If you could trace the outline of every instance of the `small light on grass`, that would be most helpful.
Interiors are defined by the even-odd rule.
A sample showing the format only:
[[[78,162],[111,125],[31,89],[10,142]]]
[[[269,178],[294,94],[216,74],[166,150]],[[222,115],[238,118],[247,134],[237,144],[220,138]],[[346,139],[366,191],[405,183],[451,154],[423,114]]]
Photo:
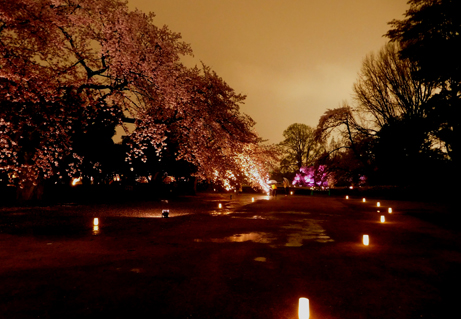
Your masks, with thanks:
[[[346,195],[346,199],[349,199],[349,197],[350,196]]]
[[[254,202],[254,197],[252,197],[252,202]]]
[[[369,236],[367,235],[363,235],[363,243],[366,247],[367,246],[369,245]]]
[[[380,202],[377,202],[377,207],[380,207]]]
[[[81,179],[80,177],[78,178],[73,178],[72,182],[72,186],[76,186],[77,184],[81,183]]]
[[[364,197],[362,201],[365,202],[366,202],[366,199]]]
[[[383,215],[381,215],[380,219],[381,223],[384,223],[385,221],[385,216]]]
[[[388,208],[388,213],[392,213],[392,208]]]
[[[94,218],[93,223],[94,226],[98,226],[99,224],[99,219],[98,218]]]
[[[290,195],[293,195],[293,191],[292,192],[291,190]]]
[[[218,205],[218,208],[222,209],[220,208],[222,208],[222,204],[220,202]]]
[[[299,298],[298,317],[300,319],[309,319],[310,314],[309,311],[309,299],[302,297],[303,298]]]

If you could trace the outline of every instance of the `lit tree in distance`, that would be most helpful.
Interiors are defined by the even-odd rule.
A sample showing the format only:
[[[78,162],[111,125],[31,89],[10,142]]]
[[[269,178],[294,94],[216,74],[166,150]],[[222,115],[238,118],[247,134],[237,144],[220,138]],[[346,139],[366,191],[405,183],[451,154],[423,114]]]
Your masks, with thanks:
[[[314,166],[306,167],[302,167],[293,180],[292,184],[303,187],[315,187],[324,188],[329,186],[328,180],[329,178],[329,174],[324,165],[320,165],[319,167],[315,168]]]
[[[130,149],[127,159],[140,158],[146,162],[145,149],[153,146],[159,153],[173,138],[180,145],[176,159],[184,159],[196,165],[199,177],[219,180],[230,185],[246,177],[253,186],[265,187],[267,158],[271,156],[271,150],[259,146],[259,139],[253,130],[254,122],[247,116],[239,113],[239,106],[246,98],[236,93],[208,67],[187,69],[180,62],[180,57],[192,53],[190,46],[182,41],[180,35],[171,31],[166,27],[158,28],[153,24],[154,14],[128,10],[126,3],[118,0],[82,0],[75,2],[64,0],[22,0],[12,1],[0,0],[0,170],[8,173],[10,178],[17,177],[20,188],[32,189],[43,180],[55,176],[79,176],[79,165],[83,159],[73,146],[75,133],[86,133],[92,126],[105,122],[108,126],[123,125],[125,115],[135,118],[136,130],[128,134],[127,143]]]

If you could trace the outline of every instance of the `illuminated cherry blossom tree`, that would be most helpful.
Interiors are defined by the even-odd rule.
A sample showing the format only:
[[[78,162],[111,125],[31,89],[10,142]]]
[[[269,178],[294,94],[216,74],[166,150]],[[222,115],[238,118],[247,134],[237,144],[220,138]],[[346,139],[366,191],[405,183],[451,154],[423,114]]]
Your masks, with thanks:
[[[203,65],[202,68],[183,69],[183,73],[179,74],[175,82],[180,83],[181,97],[175,102],[178,107],[165,109],[162,103],[153,103],[146,109],[143,117],[138,120],[137,128],[130,138],[133,143],[133,148],[139,149],[129,160],[136,156],[144,157],[142,150],[150,146],[149,142],[150,130],[154,125],[164,125],[167,139],[163,142],[176,145],[176,158],[185,160],[195,165],[197,169],[196,176],[202,179],[208,179],[216,183],[222,183],[227,190],[247,182],[251,186],[268,190],[266,183],[268,176],[268,171],[278,159],[278,151],[274,146],[262,144],[260,139],[253,129],[255,122],[247,115],[240,113],[240,105],[245,101],[245,96],[238,94],[221,78],[207,66]]]
[[[11,179],[17,178],[18,186],[31,190],[44,179],[58,175],[78,176],[82,156],[74,148],[74,138],[77,133],[85,133],[92,125],[106,123],[109,128],[124,124],[123,119],[128,116],[135,120],[136,130],[130,133],[126,128],[130,149],[126,160],[136,157],[147,161],[144,151],[148,146],[155,147],[159,154],[168,142],[168,137],[177,139],[180,147],[176,156],[198,165],[201,177],[222,179],[242,171],[251,177],[256,169],[261,180],[265,179],[263,167],[257,156],[251,157],[260,153],[257,136],[252,129],[254,122],[247,116],[239,113],[238,106],[246,97],[235,93],[209,68],[187,70],[180,62],[181,55],[192,54],[190,46],[182,41],[180,35],[171,31],[166,27],[159,28],[154,25],[154,14],[128,10],[125,2],[117,0],[22,0],[12,1],[0,0],[0,170],[8,173]]]

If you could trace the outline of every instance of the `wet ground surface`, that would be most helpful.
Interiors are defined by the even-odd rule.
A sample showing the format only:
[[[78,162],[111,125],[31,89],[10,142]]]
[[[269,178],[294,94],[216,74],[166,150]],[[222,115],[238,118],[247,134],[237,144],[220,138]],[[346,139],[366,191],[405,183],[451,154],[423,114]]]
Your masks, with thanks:
[[[259,195],[237,195],[212,194],[160,202],[129,203],[114,205],[81,205],[71,204],[47,207],[0,209],[0,318],[288,318],[297,319],[297,304],[300,297],[310,298],[311,318],[438,318],[453,317],[458,298],[457,291],[461,282],[461,240],[455,212],[449,208],[434,204],[381,200],[378,208],[375,200],[349,199],[324,196],[280,196],[275,198]],[[364,234],[370,235],[370,246],[364,246],[361,239]],[[164,209],[169,209],[169,218],[160,218]],[[386,222],[380,223],[380,215],[385,216]],[[98,218],[98,226],[93,226],[94,218]]]

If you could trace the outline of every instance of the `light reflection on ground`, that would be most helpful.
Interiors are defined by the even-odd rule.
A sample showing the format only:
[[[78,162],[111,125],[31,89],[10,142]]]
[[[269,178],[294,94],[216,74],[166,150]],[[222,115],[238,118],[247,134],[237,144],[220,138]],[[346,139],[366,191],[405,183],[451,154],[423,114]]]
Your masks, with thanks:
[[[321,225],[323,221],[318,219],[312,219],[312,213],[307,211],[290,210],[286,211],[260,211],[256,208],[266,199],[273,199],[275,198],[262,195],[257,196],[253,195],[240,195],[231,197],[215,196],[209,201],[198,202],[188,201],[181,202],[167,201],[148,203],[141,203],[136,205],[124,204],[115,206],[107,204],[95,205],[72,205],[68,207],[47,207],[42,210],[52,216],[55,211],[59,211],[60,216],[87,216],[93,220],[97,217],[110,217],[163,218],[162,211],[168,209],[170,219],[183,216],[197,214],[203,214],[215,217],[217,221],[220,217],[225,218],[236,218],[248,220],[249,224],[245,229],[235,230],[235,234],[227,237],[195,239],[196,242],[232,243],[240,243],[249,242],[267,244],[271,247],[300,247],[309,242],[327,243],[335,241],[328,235]],[[102,225],[93,225],[91,235],[103,235],[109,226],[103,223]],[[12,208],[6,212],[11,216],[27,214],[27,208]],[[255,229],[248,228],[253,222],[262,231],[254,231]],[[223,208],[218,209],[218,203],[222,203]],[[256,198],[254,203],[251,199]]]
[[[302,247],[305,241],[314,241],[320,243],[325,243],[334,242],[334,240],[328,236],[317,220],[310,220],[304,220],[300,223],[283,226],[281,228],[287,231],[285,235],[277,235],[266,232],[254,232],[239,234],[221,238],[201,239],[195,239],[194,242],[204,242],[204,241],[216,243],[228,243],[232,242],[237,243],[241,243],[250,241],[252,242],[266,244],[271,244],[270,246],[274,248],[282,246],[289,247]],[[276,243],[278,239],[282,240],[285,239],[283,244]]]
[[[287,242],[284,246],[293,247],[299,247],[303,245],[303,241],[311,240],[322,243],[332,242],[335,241],[325,234],[325,230],[321,227],[317,220],[308,219],[310,220],[304,220],[302,223],[285,226],[283,228],[295,231],[287,237]]]
[[[210,212],[210,215],[215,216],[222,216],[229,215],[233,212],[226,210],[214,210]]]
[[[302,247],[304,241],[313,241],[321,243],[325,243],[334,242],[334,240],[327,235],[326,232],[320,224],[321,220],[311,219],[306,219],[305,216],[312,214],[308,212],[286,211],[281,214],[286,215],[288,214],[293,215],[298,215],[301,217],[293,224],[281,226],[281,228],[287,230],[288,232],[284,246],[289,247]],[[244,216],[234,215],[233,218],[252,219],[275,220],[283,220],[284,218],[273,212],[274,213],[268,213],[263,216],[259,215],[249,216]],[[272,247],[276,247],[274,244]]]
[[[240,234],[236,234],[228,237],[220,238],[212,238],[206,241],[210,241],[216,243],[240,242],[253,241],[251,242],[262,243],[271,243],[275,238],[271,237],[270,234],[262,232],[250,232],[252,233]],[[204,240],[199,239],[195,239],[196,242],[201,242]]]
[[[266,216],[256,215],[248,217],[250,216],[240,216],[236,215],[238,216],[232,216],[232,218],[247,219],[259,219],[263,220],[270,219],[270,217]]]
[[[146,213],[138,212],[136,215],[136,217],[141,218],[164,218],[162,215],[162,211],[158,211],[160,212],[150,213]],[[182,211],[178,210],[176,211],[172,211],[170,210],[167,218],[171,218],[189,215],[192,214],[194,213],[192,212]]]

